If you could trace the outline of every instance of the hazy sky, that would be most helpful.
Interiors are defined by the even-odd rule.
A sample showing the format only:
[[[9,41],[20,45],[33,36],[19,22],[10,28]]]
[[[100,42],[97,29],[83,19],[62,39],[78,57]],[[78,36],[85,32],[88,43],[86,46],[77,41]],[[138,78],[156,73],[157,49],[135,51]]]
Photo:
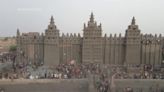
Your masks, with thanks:
[[[48,23],[49,25],[50,16],[53,15],[55,20],[55,23],[60,31],[62,34],[62,32],[67,33],[82,33],[83,25],[84,21],[86,24],[89,19],[91,11],[92,12],[94,13],[96,22],[98,23],[102,22],[103,33],[107,33],[108,35],[111,33],[120,33],[124,34],[127,27],[130,23],[133,16],[137,17],[136,18],[136,22],[139,26],[140,29],[142,33],[149,33],[156,34],[154,33],[160,34],[160,33],[164,34],[164,0],[0,0],[0,36],[12,36],[16,34],[16,29],[19,28],[21,32],[44,32],[47,27]]]

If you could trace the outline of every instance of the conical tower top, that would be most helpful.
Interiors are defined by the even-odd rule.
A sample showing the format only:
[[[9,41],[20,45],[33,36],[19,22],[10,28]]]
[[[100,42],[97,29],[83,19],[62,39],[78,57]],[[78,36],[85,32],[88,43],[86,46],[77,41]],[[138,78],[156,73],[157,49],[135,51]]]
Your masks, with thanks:
[[[54,24],[54,19],[52,15],[51,17],[50,24]]]
[[[21,35],[20,34],[20,32],[18,28],[17,29],[17,36]]]
[[[135,25],[135,17],[133,16],[131,24],[134,25]]]
[[[90,21],[90,22],[94,22],[94,17],[93,12],[91,12]]]
[[[53,16],[51,16],[50,20],[50,24],[48,25],[48,29],[56,29],[56,27]]]

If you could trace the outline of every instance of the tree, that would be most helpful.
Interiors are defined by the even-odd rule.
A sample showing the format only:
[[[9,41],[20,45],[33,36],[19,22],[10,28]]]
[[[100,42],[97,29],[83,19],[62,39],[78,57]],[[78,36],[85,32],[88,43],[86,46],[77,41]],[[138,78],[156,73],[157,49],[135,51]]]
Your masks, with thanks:
[[[11,45],[9,48],[10,53],[11,52],[15,52],[17,48],[17,46],[15,45]]]

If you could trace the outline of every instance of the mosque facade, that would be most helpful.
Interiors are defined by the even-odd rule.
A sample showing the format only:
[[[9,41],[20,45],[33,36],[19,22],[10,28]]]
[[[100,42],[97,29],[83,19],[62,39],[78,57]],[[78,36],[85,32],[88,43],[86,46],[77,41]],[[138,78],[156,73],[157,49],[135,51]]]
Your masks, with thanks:
[[[65,33],[60,34],[60,31],[55,24],[53,16],[52,18],[51,16],[50,23],[44,33],[41,34],[37,32],[22,33],[21,34],[19,30],[17,30],[17,40],[16,38],[17,44],[17,62],[21,63],[42,64],[50,66],[55,65],[62,63],[76,62],[77,63],[98,63],[116,65],[135,65],[146,64],[159,65],[162,63],[163,59],[163,38],[161,35],[143,34],[141,32],[138,25],[137,25],[134,16],[131,23],[128,27],[125,32],[125,36],[121,36],[121,34],[117,35],[116,34],[107,36],[107,34],[103,35],[102,34],[103,30],[102,29],[102,25],[97,23],[94,19],[94,17],[93,13],[91,13],[90,18],[87,24],[84,23],[83,31],[83,35],[70,33],[71,34],[63,34]]]

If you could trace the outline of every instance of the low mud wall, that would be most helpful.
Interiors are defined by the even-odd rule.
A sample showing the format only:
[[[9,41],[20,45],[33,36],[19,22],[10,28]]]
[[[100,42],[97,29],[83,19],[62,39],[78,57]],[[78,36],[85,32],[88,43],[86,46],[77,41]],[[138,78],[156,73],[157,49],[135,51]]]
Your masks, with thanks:
[[[43,79],[31,80],[25,79],[21,79],[19,80],[0,80],[0,89],[3,90],[5,91],[3,92],[88,92],[89,88],[88,90],[89,84],[87,79]]]

